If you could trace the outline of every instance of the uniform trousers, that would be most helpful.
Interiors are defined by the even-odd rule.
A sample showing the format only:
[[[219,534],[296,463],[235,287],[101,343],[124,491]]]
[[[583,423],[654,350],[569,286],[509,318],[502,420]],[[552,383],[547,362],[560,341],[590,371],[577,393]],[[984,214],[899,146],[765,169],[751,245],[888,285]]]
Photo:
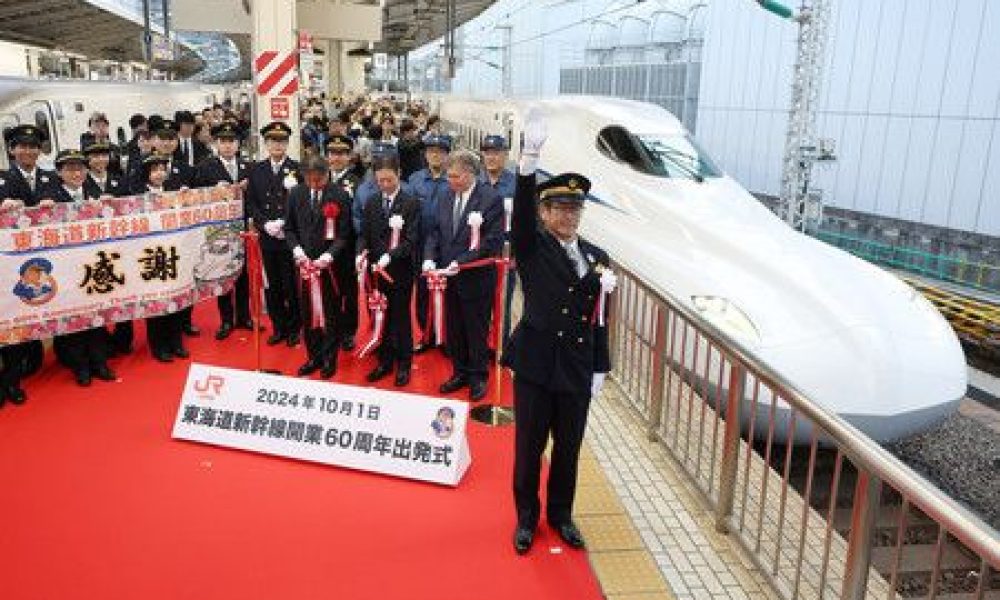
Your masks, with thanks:
[[[585,431],[591,395],[589,390],[582,393],[553,392],[538,384],[527,381],[522,377],[515,377],[515,447],[514,494],[519,526],[535,529],[540,516],[539,487],[542,455],[549,435],[553,436],[553,444],[547,490],[546,516],[549,523],[555,526],[570,522],[576,487],[579,453]]]
[[[265,294],[266,306],[271,319],[274,332],[286,336],[298,332],[300,328],[300,310],[296,278],[297,269],[295,267],[291,251],[286,248],[274,249],[262,248],[262,258],[268,285]]]

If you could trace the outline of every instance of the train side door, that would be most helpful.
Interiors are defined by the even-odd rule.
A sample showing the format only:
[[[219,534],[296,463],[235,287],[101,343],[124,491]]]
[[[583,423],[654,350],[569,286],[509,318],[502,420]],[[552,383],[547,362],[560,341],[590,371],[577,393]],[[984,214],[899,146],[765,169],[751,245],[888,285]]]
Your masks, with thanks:
[[[0,114],[0,134],[4,133],[8,130],[18,125],[20,121],[17,114],[12,113]],[[0,152],[0,167],[5,170],[10,168],[11,160],[6,143],[2,135],[0,135],[0,148],[3,148]]]

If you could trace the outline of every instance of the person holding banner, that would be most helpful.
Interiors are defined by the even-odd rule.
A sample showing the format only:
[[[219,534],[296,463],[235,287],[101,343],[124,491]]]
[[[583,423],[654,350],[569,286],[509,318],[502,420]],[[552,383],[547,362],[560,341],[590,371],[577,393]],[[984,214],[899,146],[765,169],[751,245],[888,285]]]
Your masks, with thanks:
[[[147,338],[153,357],[158,361],[167,363],[172,362],[173,358],[186,358],[190,355],[183,346],[183,336],[184,320],[183,311],[177,311],[168,314],[146,318]],[[159,194],[168,191],[178,191],[180,187],[176,179],[172,180],[168,175],[169,164],[171,160],[169,155],[154,153],[144,160],[146,186],[139,193]]]
[[[351,226],[348,233],[347,245],[350,249],[356,247],[357,237],[353,222],[352,213],[356,195],[361,179],[353,169],[352,160],[354,140],[346,135],[333,133],[329,138],[326,146],[328,166],[331,172],[330,179],[334,185],[342,189],[350,200],[348,211]],[[343,351],[351,351],[355,348],[358,323],[358,292],[354,267],[352,260],[353,252],[341,252],[335,259],[336,281],[341,294],[340,311],[337,321],[339,337]]]
[[[33,125],[23,124],[4,131],[4,138],[14,162],[10,169],[0,174],[0,210],[16,210],[22,207],[36,205],[39,200],[38,191],[57,179],[56,173],[40,169],[37,164],[43,142],[47,140],[46,132]],[[40,340],[0,346],[0,359],[3,363],[0,369],[0,399],[8,400],[14,404],[23,404],[26,400],[26,394],[21,385],[22,378],[41,365],[44,355],[44,349]]]
[[[273,346],[284,341],[290,348],[298,344],[301,325],[299,302],[296,290],[295,267],[291,253],[284,239],[284,218],[288,192],[298,184],[298,163],[287,156],[288,140],[292,132],[287,124],[280,122],[271,122],[260,130],[268,154],[267,158],[254,164],[249,171],[245,205],[247,214],[260,231],[260,244],[266,282],[265,298],[268,313],[272,321],[273,332],[266,344]]]
[[[284,229],[286,241],[293,254],[300,278],[302,317],[307,360],[298,371],[299,376],[307,376],[320,369],[321,378],[328,379],[336,373],[339,342],[337,323],[340,313],[338,302],[340,294],[334,267],[335,261],[350,250],[351,234],[350,198],[342,188],[330,181],[328,166],[323,157],[311,156],[301,165],[305,183],[293,189],[288,198]]]
[[[370,282],[369,308],[374,314],[373,338],[361,349],[364,356],[377,345],[379,364],[366,376],[369,382],[378,381],[392,372],[394,364],[397,365],[395,385],[400,387],[409,384],[412,363],[413,343],[410,304],[415,273],[420,219],[419,200],[401,189],[398,157],[394,154],[387,154],[373,160],[374,177],[380,192],[369,197],[364,207],[357,251],[356,269]]]
[[[76,382],[83,387],[90,386],[93,377],[106,381],[113,381],[117,378],[108,366],[108,333],[101,321],[98,326],[68,334],[56,336],[53,341],[54,351],[60,362],[73,371]],[[61,184],[52,186],[39,193],[44,196],[43,201],[68,202],[80,204],[97,200],[93,197],[86,198],[85,185],[88,176],[87,167],[87,157],[79,151],[67,149],[59,152],[55,159],[55,164]]]
[[[216,155],[202,161],[195,176],[195,187],[207,187],[220,185],[245,184],[250,165],[239,155],[239,133],[236,124],[231,122],[224,122],[212,128],[212,135],[215,141]],[[217,296],[217,305],[220,317],[220,325],[215,335],[215,339],[221,341],[229,337],[234,327],[252,331],[254,326],[249,307],[249,282],[245,261],[231,292]]]
[[[545,123],[533,109],[524,122],[524,141],[513,208],[511,238],[523,290],[523,314],[509,342],[503,363],[514,371],[515,433],[515,460],[513,488],[518,520],[513,540],[516,552],[524,555],[531,547],[540,514],[539,485],[542,454],[551,433],[553,444],[548,481],[546,515],[549,524],[569,547],[584,548],[584,538],[572,519],[579,451],[584,434],[591,397],[598,394],[611,364],[604,310],[607,296],[615,285],[607,253],[579,237],[578,230],[590,182],[580,174],[566,173],[536,185],[535,172],[547,135]]]
[[[476,402],[486,395],[489,363],[488,336],[496,282],[496,268],[492,259],[500,254],[503,242],[503,202],[491,187],[477,183],[479,160],[469,151],[460,151],[452,154],[446,162],[447,179],[451,192],[441,200],[424,249],[423,271],[438,295],[444,286],[446,332],[445,337],[453,368],[451,377],[440,386],[440,393],[451,393],[468,386],[470,400]],[[432,303],[439,311],[441,304],[439,300]],[[440,323],[442,318],[438,315],[435,321]]]

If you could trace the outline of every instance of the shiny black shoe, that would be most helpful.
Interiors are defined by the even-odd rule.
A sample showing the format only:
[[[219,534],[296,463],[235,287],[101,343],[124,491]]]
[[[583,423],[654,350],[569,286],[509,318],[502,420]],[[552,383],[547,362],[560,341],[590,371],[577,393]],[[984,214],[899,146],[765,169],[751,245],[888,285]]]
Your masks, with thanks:
[[[488,387],[486,380],[476,380],[471,383],[469,395],[470,401],[477,402],[481,400],[486,396]]]
[[[585,541],[581,533],[575,524],[571,520],[560,524],[552,524],[552,526],[562,540],[569,546],[576,549],[581,549],[585,548]]]
[[[439,388],[440,393],[445,394],[449,394],[469,385],[469,383],[466,377],[462,375],[454,375],[442,384]]]
[[[288,347],[294,347],[298,345],[300,340],[300,336],[298,332],[294,332],[289,334],[286,339],[286,343]]]
[[[320,376],[324,379],[329,379],[335,375],[337,370],[337,364],[335,360],[329,360],[329,359],[323,362],[320,372]]]
[[[235,326],[238,329],[253,331],[253,321],[249,319],[245,319],[247,320],[242,320],[237,322]]]
[[[190,337],[198,337],[201,333],[200,328],[191,324],[185,324],[182,330],[184,334]]]
[[[320,369],[320,365],[314,360],[309,360],[298,369],[298,376],[303,377],[310,375]]]
[[[153,355],[154,359],[160,362],[165,363],[169,363],[173,362],[173,358],[172,353],[162,352],[154,352]]]
[[[366,375],[366,380],[369,382],[375,382],[382,379],[392,372],[392,368],[391,364],[381,364]]]
[[[411,377],[411,367],[408,365],[404,366],[400,366],[397,370],[394,383],[396,387],[402,387],[408,385],[410,381]]]
[[[279,344],[286,339],[283,333],[275,332],[266,341],[267,346],[274,346]]]
[[[91,373],[87,370],[81,370],[75,372],[75,379],[77,384],[82,387],[87,387],[91,385],[92,379]]]
[[[233,330],[233,325],[227,322],[223,322],[215,334],[215,340],[221,341],[227,339],[231,334]]]
[[[25,403],[26,399],[26,392],[18,386],[11,386],[6,391],[6,397],[13,405],[21,405]]]
[[[190,354],[187,350],[182,347],[178,348],[172,349],[173,356],[183,359],[189,358]]]
[[[106,365],[102,365],[92,370],[93,376],[100,380],[109,382],[116,381],[117,377],[115,373]]]
[[[356,346],[355,335],[346,335],[341,343],[341,349],[347,352],[353,351]]]
[[[525,555],[530,549],[534,540],[534,530],[528,527],[518,526],[514,533],[513,541],[515,549],[518,555]]]

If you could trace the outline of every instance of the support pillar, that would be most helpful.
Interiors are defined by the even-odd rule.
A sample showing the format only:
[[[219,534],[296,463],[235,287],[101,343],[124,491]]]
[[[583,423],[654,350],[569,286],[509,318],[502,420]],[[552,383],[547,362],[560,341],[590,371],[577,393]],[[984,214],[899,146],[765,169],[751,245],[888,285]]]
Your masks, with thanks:
[[[279,60],[290,53],[297,55],[298,50],[296,0],[256,0],[251,3],[252,9],[251,19],[252,23],[251,36],[254,63],[264,51],[277,51]],[[294,93],[288,96],[280,96],[278,88],[264,95],[259,94],[256,89],[260,82],[260,76],[254,68],[253,124],[255,132],[259,131],[260,127],[273,120],[272,115],[272,98],[287,98],[288,108],[287,118],[281,118],[293,131],[289,144],[288,155],[296,159],[300,158],[301,134],[299,115],[299,93]],[[263,149],[263,140],[258,138],[257,148]]]

